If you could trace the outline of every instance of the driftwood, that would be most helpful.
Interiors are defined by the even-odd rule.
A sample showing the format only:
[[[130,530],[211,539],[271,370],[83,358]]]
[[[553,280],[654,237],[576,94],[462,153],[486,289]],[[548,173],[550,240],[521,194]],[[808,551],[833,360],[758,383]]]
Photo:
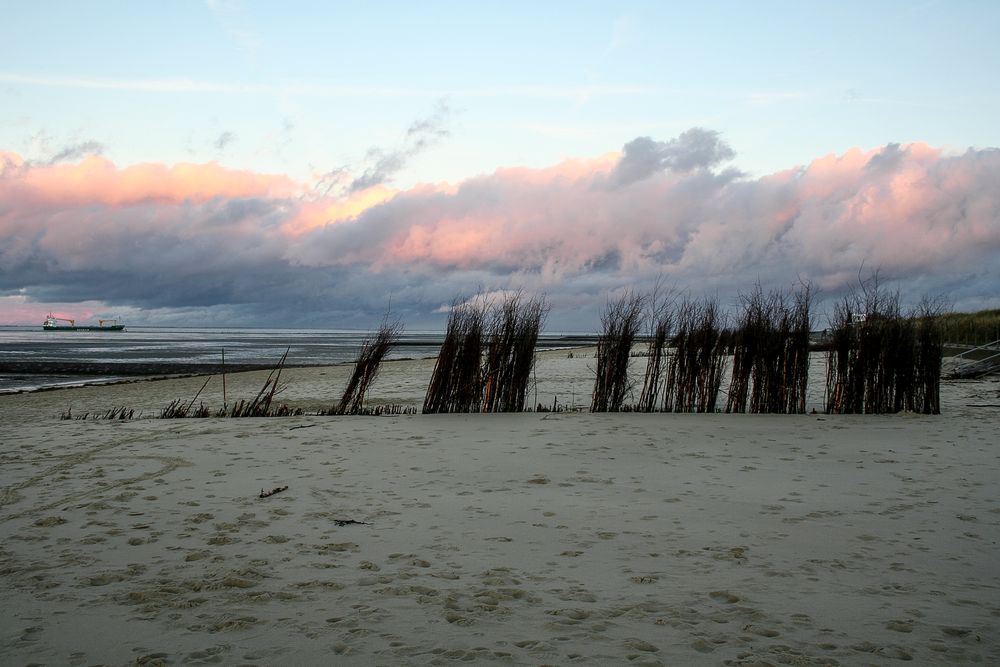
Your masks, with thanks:
[[[267,492],[262,488],[259,497],[262,498],[266,498],[278,493],[282,492],[290,488],[287,485],[283,486],[275,487]]]
[[[370,523],[361,521],[357,521],[352,519],[343,520],[339,520],[335,519],[334,522],[336,525],[342,527],[348,525],[371,525]]]

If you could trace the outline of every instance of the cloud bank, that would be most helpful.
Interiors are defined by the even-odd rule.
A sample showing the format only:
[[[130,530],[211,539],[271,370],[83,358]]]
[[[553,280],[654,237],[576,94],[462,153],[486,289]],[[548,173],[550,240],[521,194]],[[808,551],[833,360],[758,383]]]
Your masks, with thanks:
[[[72,164],[29,164],[14,153],[0,153],[0,322],[11,299],[37,304],[96,302],[140,320],[271,326],[367,326],[377,323],[389,299],[411,327],[440,324],[442,305],[479,288],[544,290],[552,304],[549,328],[592,329],[609,293],[624,286],[644,287],[660,279],[696,294],[716,294],[726,303],[758,280],[766,286],[785,287],[799,279],[810,280],[831,296],[856,279],[860,267],[876,268],[908,297],[944,293],[960,308],[1000,307],[1000,149],[981,149],[954,155],[920,143],[826,155],[806,165],[753,179],[725,166],[736,154],[715,132],[694,128],[673,139],[636,138],[618,152],[594,158],[571,160],[542,169],[505,168],[456,183],[392,191],[379,179],[338,196],[317,196],[313,184],[298,184],[283,176],[225,169],[215,164],[118,166],[92,154]],[[434,127],[413,129],[416,137],[433,136]]]

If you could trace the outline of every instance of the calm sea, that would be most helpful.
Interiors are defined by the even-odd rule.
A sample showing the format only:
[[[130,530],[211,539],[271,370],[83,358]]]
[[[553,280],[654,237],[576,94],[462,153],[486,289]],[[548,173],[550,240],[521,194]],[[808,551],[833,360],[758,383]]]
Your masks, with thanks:
[[[295,366],[329,365],[353,361],[368,331],[272,329],[239,329],[128,327],[125,332],[45,331],[39,326],[0,326],[0,393],[5,393],[119,380],[129,376],[169,374],[173,372],[197,372],[201,366],[208,369],[221,363],[224,349],[226,366],[244,364],[273,366],[288,349],[287,365]],[[443,336],[442,332],[405,332],[389,359],[434,357],[437,353]],[[584,343],[593,338],[551,333],[539,341],[539,348],[558,348]]]

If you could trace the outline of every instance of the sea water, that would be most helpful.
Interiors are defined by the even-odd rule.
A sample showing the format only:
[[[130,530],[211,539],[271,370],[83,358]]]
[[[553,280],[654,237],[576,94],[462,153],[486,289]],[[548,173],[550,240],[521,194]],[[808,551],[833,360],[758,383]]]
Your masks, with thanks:
[[[173,365],[220,364],[224,350],[226,364],[275,365],[288,350],[287,364],[295,366],[329,365],[352,361],[369,332],[273,329],[128,327],[125,332],[75,331],[45,331],[38,327],[0,327],[0,392],[11,392],[123,379],[118,375],[55,374],[12,372],[12,366],[18,362],[53,363],[69,365],[102,364],[113,368],[115,364],[146,364],[166,369]],[[439,347],[441,334],[429,332],[406,333],[388,358],[421,357],[435,356]]]
[[[115,364],[145,364],[158,367],[157,374],[169,373],[169,366],[221,364],[224,349],[226,364],[251,364],[273,367],[288,350],[286,364],[290,366],[315,366],[352,362],[370,332],[354,330],[257,329],[241,328],[127,327],[126,331],[45,331],[39,326],[0,326],[0,393],[6,393],[121,380],[125,376],[113,373]],[[438,353],[443,337],[443,332],[418,331],[403,333],[387,359],[434,357]],[[16,362],[50,362],[65,365],[99,364],[110,367],[111,372],[99,375],[77,373],[14,372]],[[565,334],[548,334],[540,337],[539,348],[570,347],[588,339]]]

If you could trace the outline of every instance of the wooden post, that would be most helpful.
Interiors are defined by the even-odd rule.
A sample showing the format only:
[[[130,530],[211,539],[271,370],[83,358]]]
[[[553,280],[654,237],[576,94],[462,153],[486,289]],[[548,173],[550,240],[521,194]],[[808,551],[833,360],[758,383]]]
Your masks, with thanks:
[[[224,409],[227,408],[226,383],[225,364],[225,351],[222,347],[222,379],[223,385],[224,405]]]

